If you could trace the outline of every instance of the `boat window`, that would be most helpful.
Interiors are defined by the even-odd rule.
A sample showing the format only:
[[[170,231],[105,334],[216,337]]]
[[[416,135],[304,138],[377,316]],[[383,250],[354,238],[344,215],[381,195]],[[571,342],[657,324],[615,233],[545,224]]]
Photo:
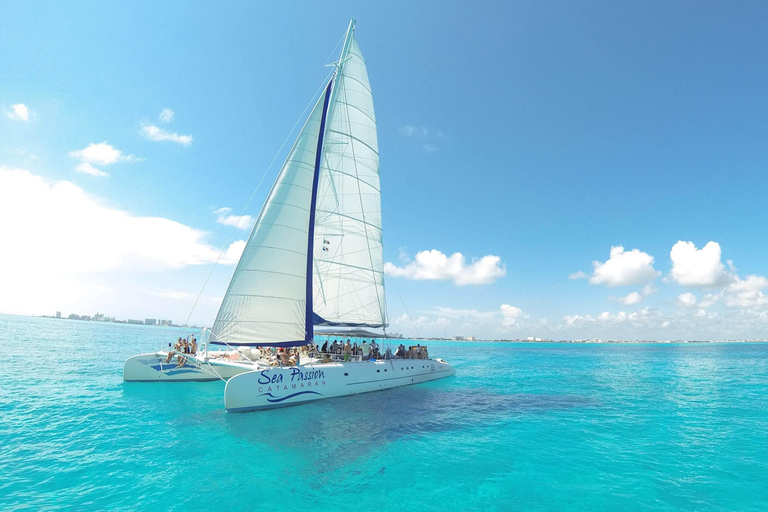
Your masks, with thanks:
[[[348,376],[348,373],[344,373],[344,376]]]

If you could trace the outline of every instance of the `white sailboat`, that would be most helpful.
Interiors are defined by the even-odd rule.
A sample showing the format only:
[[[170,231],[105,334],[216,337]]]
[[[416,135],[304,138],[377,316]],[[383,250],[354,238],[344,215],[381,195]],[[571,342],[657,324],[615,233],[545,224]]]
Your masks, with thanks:
[[[366,67],[354,34],[355,20],[351,20],[335,70],[294,143],[253,228],[212,327],[210,344],[222,344],[248,354],[248,347],[294,347],[312,345],[316,326],[336,329],[338,334],[352,328],[387,329],[387,321],[384,281],[378,146],[373,102]],[[225,391],[225,405],[228,411],[244,411],[291,405],[319,399],[390,388],[438,379],[456,373],[444,360],[424,358],[340,361],[314,354],[301,358],[297,366],[271,366],[255,352],[251,357],[215,357],[207,350],[188,358],[186,365],[169,371],[157,370],[168,353],[144,354],[125,361],[124,380],[209,380],[221,377],[228,380]],[[168,374],[188,368],[185,373]]]

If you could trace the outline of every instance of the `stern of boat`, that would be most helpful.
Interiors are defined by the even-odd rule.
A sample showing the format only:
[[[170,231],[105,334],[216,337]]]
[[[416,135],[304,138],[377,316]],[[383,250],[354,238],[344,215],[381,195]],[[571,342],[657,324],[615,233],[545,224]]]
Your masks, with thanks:
[[[177,356],[173,357],[170,363],[166,363],[168,352],[158,352],[133,356],[125,361],[123,374],[125,382],[171,382],[206,381],[217,380],[219,377],[200,365],[192,358],[187,358],[186,364],[179,366]]]

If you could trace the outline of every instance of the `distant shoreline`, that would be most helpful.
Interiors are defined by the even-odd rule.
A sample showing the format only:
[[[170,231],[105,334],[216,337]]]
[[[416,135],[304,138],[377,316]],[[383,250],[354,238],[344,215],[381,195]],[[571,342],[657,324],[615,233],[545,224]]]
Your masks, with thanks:
[[[768,339],[729,339],[707,340],[686,340],[682,339],[672,340],[614,340],[590,339],[568,340],[528,339],[490,339],[486,340],[478,339],[419,338],[393,338],[387,339],[396,340],[400,339],[419,342],[428,342],[433,341],[459,343],[510,343],[533,344],[705,344],[748,343],[768,343]],[[169,325],[148,324],[138,321],[114,320],[108,321],[79,318],[75,319],[64,317],[59,318],[49,315],[15,315],[11,313],[1,313],[5,315],[38,318],[46,318],[62,320],[75,320],[79,322],[100,323],[105,323],[123,325],[140,325],[154,327],[169,327],[185,329],[200,329],[199,326],[173,324]]]

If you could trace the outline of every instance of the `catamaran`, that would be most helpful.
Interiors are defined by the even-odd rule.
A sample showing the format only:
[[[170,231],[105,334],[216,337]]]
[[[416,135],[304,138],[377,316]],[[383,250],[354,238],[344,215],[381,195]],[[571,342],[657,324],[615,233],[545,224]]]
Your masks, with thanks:
[[[224,405],[229,412],[264,409],[430,381],[454,375],[456,370],[443,360],[429,358],[426,350],[411,353],[411,357],[394,357],[389,349],[383,357],[352,357],[318,352],[315,343],[315,327],[334,329],[336,335],[344,337],[355,329],[385,330],[388,325],[385,298],[378,145],[372,95],[365,63],[355,36],[355,20],[351,21],[335,68],[296,139],[259,214],[231,280],[203,350],[173,362],[173,352],[163,351],[131,357],[124,365],[125,381],[227,380]],[[303,347],[304,354],[291,366],[269,360],[264,354],[290,347]],[[224,345],[230,350],[210,352],[209,345]]]

